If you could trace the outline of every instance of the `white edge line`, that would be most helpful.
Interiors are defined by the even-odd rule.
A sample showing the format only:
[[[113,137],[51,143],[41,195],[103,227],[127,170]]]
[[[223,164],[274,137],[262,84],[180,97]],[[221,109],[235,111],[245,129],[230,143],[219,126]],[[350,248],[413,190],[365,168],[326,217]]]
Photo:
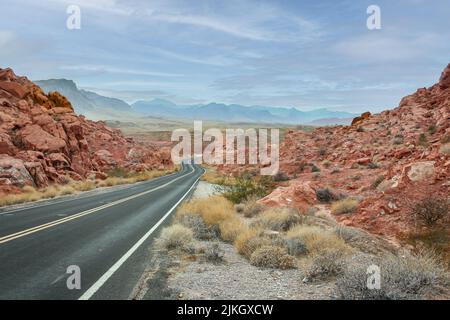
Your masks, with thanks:
[[[106,282],[126,261],[148,238],[164,221],[173,211],[185,198],[199,181],[200,177],[199,176],[189,189],[173,207],[142,237],[104,274],[77,300],[89,300]]]

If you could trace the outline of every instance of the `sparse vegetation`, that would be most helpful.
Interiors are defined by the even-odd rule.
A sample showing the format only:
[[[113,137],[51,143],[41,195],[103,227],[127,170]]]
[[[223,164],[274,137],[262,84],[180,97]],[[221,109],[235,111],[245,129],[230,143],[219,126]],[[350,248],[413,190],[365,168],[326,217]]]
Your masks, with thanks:
[[[439,260],[433,252],[422,252],[416,255],[406,254],[401,256],[387,255],[376,261],[362,257],[354,259],[353,263],[347,262],[347,266],[352,266],[345,269],[342,276],[338,278],[337,284],[337,289],[338,293],[342,299],[381,299],[385,300],[400,299],[422,299],[429,295],[436,294],[449,285],[449,280],[444,268]],[[371,264],[380,267],[381,284],[380,289],[374,290],[367,289],[367,269]]]
[[[204,257],[207,262],[210,262],[214,264],[218,264],[224,261],[224,253],[222,249],[220,247],[218,243],[211,243],[213,244],[208,244],[204,250]]]
[[[443,136],[440,141],[443,145],[444,144],[450,143],[450,134],[447,134]]]
[[[436,133],[437,129],[436,125],[433,124],[428,127],[428,131],[431,135],[435,133]]]
[[[265,206],[257,202],[257,198],[253,197],[244,202],[244,203],[236,205],[236,212],[243,214],[243,216],[248,218],[253,217],[261,213],[265,208]]]
[[[266,268],[270,268],[289,269],[295,268],[295,261],[294,257],[290,256],[285,249],[277,246],[270,246],[263,246],[255,250],[252,254],[250,258],[250,263],[255,266]]]
[[[371,161],[367,166],[368,169],[378,169],[380,166],[376,163]]]
[[[317,189],[316,192],[316,196],[319,201],[323,203],[328,203],[332,201],[337,200],[337,196],[329,189],[327,188],[323,188],[325,189]]]
[[[217,238],[219,235],[219,231],[217,226],[213,225],[208,226],[200,215],[194,214],[184,214],[176,218],[177,222],[186,227],[191,229],[195,238],[202,240],[209,240]]]
[[[345,266],[343,258],[343,253],[339,251],[331,250],[323,253],[314,257],[311,264],[308,269],[306,274],[308,280],[324,280],[333,277],[338,276],[343,270]]]
[[[333,214],[343,214],[352,213],[357,208],[359,203],[358,200],[351,198],[347,198],[334,202],[331,207],[331,210]]]
[[[286,207],[278,208],[269,209],[263,212],[258,218],[256,225],[264,227],[271,230],[280,231],[286,231],[296,224],[300,222],[301,218],[298,211],[292,208]]]
[[[246,227],[245,225],[239,217],[233,217],[222,221],[219,225],[220,235],[223,240],[227,242],[233,243],[236,239],[237,237]]]
[[[159,238],[158,238],[156,243],[158,247],[168,250],[177,249],[181,249],[185,248],[192,242],[193,238],[193,234],[192,230],[183,226],[179,224],[175,224],[170,226],[163,229]]]
[[[422,132],[419,136],[417,143],[417,145],[424,147],[426,147],[428,144],[426,135],[423,133]]]
[[[232,203],[223,197],[219,196],[213,196],[203,199],[196,199],[186,202],[181,205],[177,211],[177,218],[187,214],[193,214],[200,215],[203,219],[206,224],[210,226],[213,225],[218,225],[224,220],[232,218],[234,215],[234,208]]]
[[[379,175],[373,182],[371,185],[371,187],[372,189],[376,189],[385,179],[384,175]]]
[[[403,135],[396,135],[393,140],[392,143],[395,145],[399,145],[403,144],[404,140],[404,139]]]
[[[269,193],[273,190],[274,186],[273,182],[270,177],[266,176],[262,176],[258,178],[252,177],[247,174],[246,174],[236,177],[232,184],[228,185],[224,185],[220,187],[220,191],[222,191],[225,198],[226,198],[234,203],[241,203],[253,197],[261,198]]]
[[[10,205],[36,201],[45,199],[49,199],[64,195],[69,195],[78,192],[83,192],[92,190],[99,187],[106,187],[128,183],[133,183],[146,180],[167,174],[173,171],[164,170],[166,171],[161,170],[147,171],[137,173],[133,172],[129,172],[127,178],[121,178],[116,176],[124,174],[121,169],[119,170],[112,171],[115,176],[109,177],[107,179],[99,181],[89,180],[79,181],[75,181],[69,178],[65,179],[64,184],[55,184],[41,189],[37,189],[31,186],[24,186],[22,189],[20,194],[16,194],[4,195],[0,200],[0,206]]]
[[[289,179],[289,177],[283,172],[279,171],[274,175],[273,180],[273,181],[278,182],[288,181]]]
[[[344,253],[350,252],[351,248],[346,244],[344,240],[340,238],[332,231],[321,228],[316,226],[302,225],[298,225],[288,231],[286,238],[289,240],[296,240],[302,242],[306,247],[307,252],[311,255],[314,256],[320,255],[326,252],[333,251],[338,251]]]
[[[260,247],[267,245],[271,245],[271,241],[267,238],[261,237],[258,230],[254,228],[249,228],[240,233],[236,239],[234,245],[238,252],[240,254],[249,260],[254,251]]]
[[[422,222],[429,227],[436,225],[440,221],[447,218],[449,216],[450,208],[450,201],[444,198],[429,197],[431,198],[426,198],[415,204],[412,209],[412,214],[416,217]]]

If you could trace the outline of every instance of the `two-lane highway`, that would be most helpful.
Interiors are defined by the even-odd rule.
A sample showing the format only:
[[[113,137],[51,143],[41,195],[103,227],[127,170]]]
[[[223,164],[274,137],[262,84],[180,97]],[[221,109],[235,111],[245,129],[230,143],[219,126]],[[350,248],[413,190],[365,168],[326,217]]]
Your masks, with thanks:
[[[193,189],[203,171],[199,166],[183,165],[179,172],[145,182],[98,193],[90,193],[69,199],[52,201],[24,208],[0,212],[0,299],[127,299],[144,270],[149,254],[149,247],[157,230],[167,219],[179,204]],[[66,281],[71,274],[67,272],[67,268],[73,264],[81,269],[81,289],[68,289]]]

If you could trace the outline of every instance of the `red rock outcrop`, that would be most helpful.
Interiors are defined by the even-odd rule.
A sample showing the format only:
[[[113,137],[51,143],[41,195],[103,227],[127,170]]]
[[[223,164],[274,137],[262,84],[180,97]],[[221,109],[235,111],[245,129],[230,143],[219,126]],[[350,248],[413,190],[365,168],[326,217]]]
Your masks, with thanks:
[[[360,205],[354,213],[335,216],[342,223],[361,227],[375,233],[393,236],[400,236],[409,232],[417,224],[411,213],[411,205],[428,196],[450,197],[450,63],[442,74],[438,83],[429,88],[418,89],[415,93],[403,98],[397,108],[373,115],[366,113],[354,120],[351,126],[322,127],[309,132],[298,130],[288,130],[280,149],[280,171],[291,177],[288,187],[280,187],[261,201],[272,206],[282,206],[290,204],[302,210],[308,205],[318,204],[317,198],[311,201],[311,190],[298,191],[306,185],[315,190],[319,188],[328,188],[337,193],[361,198]],[[221,169],[228,172],[237,172],[254,168],[241,168],[225,167]]]
[[[88,120],[83,116],[76,116],[68,99],[56,92],[44,93],[41,89],[26,78],[16,76],[11,69],[0,69],[0,190],[9,191],[25,185],[31,185],[42,187],[52,183],[57,183],[68,177],[75,179],[83,179],[90,176],[105,177],[104,172],[116,166],[137,170],[168,167],[172,165],[170,159],[170,148],[161,149],[156,145],[149,144],[145,145],[136,143],[132,139],[124,137],[119,130],[109,128],[102,122],[95,122]]]

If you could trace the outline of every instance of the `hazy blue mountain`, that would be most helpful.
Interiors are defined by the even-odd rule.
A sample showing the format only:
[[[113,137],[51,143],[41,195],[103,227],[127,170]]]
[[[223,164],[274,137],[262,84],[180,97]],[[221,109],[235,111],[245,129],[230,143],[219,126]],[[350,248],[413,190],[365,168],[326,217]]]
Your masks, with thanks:
[[[115,111],[131,111],[131,107],[125,102],[119,99],[102,96],[96,93],[90,91],[79,89],[73,80],[61,79],[52,79],[48,80],[33,81],[47,93],[51,91],[57,91],[68,98],[74,108],[76,113],[81,114],[85,114],[100,113],[106,110]]]
[[[295,108],[285,108],[254,106],[244,106],[236,104],[228,104],[215,103],[192,105],[177,105],[169,101],[160,99],[155,99],[150,101],[138,101],[132,105],[133,110],[150,116],[178,119],[204,120],[234,122],[261,122],[272,123],[303,124],[313,122],[322,119],[328,119],[327,124],[333,124],[333,122],[339,124],[358,115],[346,112],[332,111],[324,108],[310,111],[301,111]]]
[[[140,117],[143,115],[171,120],[202,120],[232,122],[267,123],[294,124],[319,124],[323,123],[329,125],[347,123],[349,119],[358,115],[346,112],[333,111],[326,109],[318,109],[310,111],[301,111],[295,108],[286,108],[259,106],[245,106],[237,104],[210,103],[206,104],[184,105],[178,105],[168,100],[160,99],[155,99],[148,101],[138,101],[130,105],[119,99],[103,96],[96,93],[78,88],[73,80],[61,79],[35,81],[45,92],[56,91],[67,97],[72,104],[76,113],[85,115],[93,119],[109,119],[118,118],[122,119],[128,116]]]

